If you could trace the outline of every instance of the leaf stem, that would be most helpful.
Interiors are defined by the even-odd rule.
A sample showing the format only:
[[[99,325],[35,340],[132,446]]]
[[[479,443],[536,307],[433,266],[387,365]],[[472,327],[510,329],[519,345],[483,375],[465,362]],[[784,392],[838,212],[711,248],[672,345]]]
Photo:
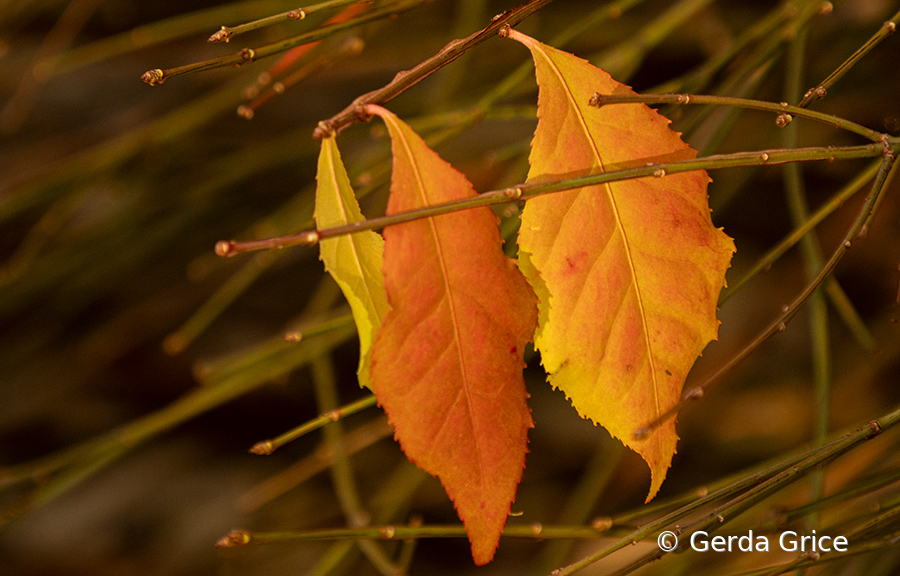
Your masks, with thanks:
[[[366,230],[372,230],[424,218],[432,217],[451,212],[483,206],[530,199],[540,195],[616,181],[647,177],[662,177],[666,175],[703,169],[708,170],[745,166],[770,165],[801,161],[830,161],[841,159],[876,157],[884,154],[889,148],[869,144],[865,145],[838,147],[815,147],[792,149],[775,149],[714,155],[695,159],[671,162],[646,163],[634,162],[640,166],[613,170],[602,173],[530,184],[523,184],[483,193],[475,197],[437,204],[422,208],[326,229],[305,231],[299,234],[248,242],[225,241],[217,242],[215,250],[219,256],[228,257],[247,252],[282,249],[291,246],[311,246],[324,239]],[[882,146],[896,146],[900,139],[885,138]]]

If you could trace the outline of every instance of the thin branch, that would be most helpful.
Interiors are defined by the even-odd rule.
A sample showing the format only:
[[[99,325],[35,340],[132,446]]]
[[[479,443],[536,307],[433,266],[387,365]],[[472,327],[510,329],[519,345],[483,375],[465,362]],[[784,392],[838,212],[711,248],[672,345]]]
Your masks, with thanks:
[[[848,251],[872,213],[884,187],[894,161],[894,150],[888,149],[873,183],[870,194],[855,220],[836,249],[815,278],[810,282],[792,302],[783,306],[781,314],[748,344],[701,384],[686,391],[679,402],[648,425],[635,431],[635,438],[643,438],[670,418],[676,415],[680,409],[689,402],[700,398],[704,395],[704,391],[718,381],[727,373],[745,359],[773,335],[785,331],[786,325],[809,299],[815,291],[831,274],[844,254]]]
[[[233,54],[169,69],[154,69],[146,72],[140,77],[144,82],[152,86],[161,84],[172,77],[187,73],[230,66],[240,66],[287,50],[300,45],[317,41],[337,33],[378,19],[390,17],[432,0],[401,0],[367,11],[353,19],[324,26],[284,40],[255,48],[245,48]]]
[[[314,476],[330,468],[335,460],[335,453],[324,443],[309,454],[292,465],[252,487],[239,497],[236,504],[238,509],[246,513],[256,510],[297,487]],[[357,427],[345,435],[345,449],[348,454],[353,455],[392,435],[394,431],[384,416],[379,416]]]
[[[809,322],[810,355],[813,365],[812,372],[814,387],[814,411],[813,438],[818,445],[824,443],[828,435],[832,381],[830,341],[829,337],[830,325],[824,285],[812,293],[808,305],[807,318]],[[800,226],[809,218],[809,205],[801,164],[788,164],[783,167],[783,179],[788,209],[793,225]],[[792,101],[800,97],[809,31],[805,26],[787,49],[784,95],[785,100]],[[824,266],[824,257],[820,240],[816,230],[811,230],[800,240],[800,247],[805,266],[805,279],[809,282],[815,281],[817,272]],[[819,469],[811,475],[811,500],[817,500],[823,496],[825,488],[824,470]],[[781,131],[782,142],[785,147],[795,147],[799,141],[799,125],[791,125]],[[818,527],[818,514],[813,513],[807,520],[807,528]],[[823,284],[831,283],[841,289],[832,275]]]
[[[292,20],[301,20],[305,18],[307,14],[304,9],[300,8],[283,13],[267,17],[234,27],[223,26],[217,32],[210,36],[208,42],[218,43],[223,42],[229,42],[232,37],[236,35],[279,23]]]
[[[283,22],[302,20],[307,16],[318,12],[360,2],[361,0],[331,0],[303,8],[301,7],[283,13],[263,18],[247,23],[233,27],[223,26],[207,40],[210,42],[229,42],[231,38],[240,34]],[[372,0],[362,0],[370,2]]]
[[[727,522],[822,464],[846,452],[860,443],[870,439],[900,422],[900,408],[895,410],[870,423],[806,453],[802,459],[794,463],[787,462],[780,466],[781,470],[767,479],[756,473],[748,477],[741,483],[750,482],[752,488],[718,507],[690,526],[691,532],[699,530],[711,531]],[[570,576],[618,550],[649,537],[664,527],[671,525],[697,509],[697,504],[691,504],[662,517],[650,522],[602,549],[594,554],[566,567],[553,572],[553,576]],[[658,549],[636,561],[634,567],[645,564],[663,555],[663,551]],[[687,532],[687,527],[675,524],[672,528],[678,537]]]
[[[828,89],[842,77],[860,60],[896,30],[897,23],[900,18],[900,10],[889,19],[880,28],[864,45],[859,48],[833,72],[815,87],[809,89],[797,106],[803,109],[814,101],[825,97]]]
[[[840,128],[859,135],[874,142],[880,142],[884,138],[884,134],[834,115],[811,111],[782,102],[777,104],[771,102],[749,99],[722,96],[678,94],[641,94],[615,95],[595,94],[590,101],[591,105],[599,107],[606,105],[633,103],[658,104],[699,104],[729,106],[777,113],[776,125],[780,127],[787,126],[795,116],[826,123],[836,128]]]
[[[399,72],[390,83],[381,88],[358,97],[342,111],[328,119],[320,122],[313,133],[313,138],[320,139],[332,134],[336,134],[356,122],[367,118],[362,109],[368,104],[382,104],[394,98],[441,68],[452,62],[479,44],[494,36],[505,26],[514,26],[553,0],[531,0],[526,4],[522,5],[494,17],[487,27],[465,38],[452,41],[445,46],[434,56],[422,62],[410,70]]]
[[[590,175],[515,186],[483,193],[475,197],[443,203],[409,211],[371,219],[327,229],[307,231],[294,235],[247,242],[219,241],[214,249],[219,256],[229,257],[242,253],[263,250],[274,250],[294,246],[312,246],[321,240],[366,230],[373,230],[410,221],[477,207],[529,199],[535,196],[616,181],[646,177],[662,177],[666,175],[703,169],[707,170],[746,166],[771,165],[802,161],[830,161],[841,159],[876,157],[884,154],[884,148],[872,144],[842,147],[813,147],[788,150],[778,149],[715,155],[695,159],[671,162],[647,163],[640,166]],[[894,139],[887,139],[887,143],[893,144]]]
[[[330,410],[311,420],[273,439],[262,441],[256,444],[250,449],[250,453],[261,455],[269,455],[282,446],[330,423],[335,422],[345,417],[361,411],[376,404],[376,399],[374,395],[369,395],[357,401],[339,408]]]
[[[663,528],[690,516],[703,507],[728,497],[732,498],[703,515],[700,520],[688,526],[673,525],[677,534],[698,530],[713,530],[827,461],[831,460],[897,424],[900,419],[900,409],[897,409],[849,433],[836,434],[830,442],[762,470],[756,470],[720,489],[679,508],[625,534],[621,532],[622,526],[606,524],[602,528],[583,526],[545,526],[538,523],[527,525],[507,525],[503,532],[503,537],[538,538],[590,538],[620,536],[617,540],[591,556],[560,570],[553,572],[555,576],[570,575],[626,546],[645,539]],[[365,539],[402,540],[414,538],[462,538],[466,536],[465,527],[458,525],[407,526],[384,525],[362,528],[348,528],[302,531],[268,532],[251,532],[244,530],[234,530],[218,541],[217,547],[241,547],[245,545],[330,539]]]
[[[880,167],[880,161],[872,163],[868,168],[861,171],[851,182],[846,185],[827,201],[822,203],[818,209],[801,225],[799,225],[755,262],[753,266],[738,279],[729,281],[729,285],[722,291],[719,301],[720,307],[741,290],[745,284],[764,271],[769,269],[781,256],[798,243],[804,236],[850,200],[855,194],[874,178]]]
[[[234,530],[217,542],[216,547],[238,547],[254,543],[265,544],[295,541],[304,541],[342,539],[401,540],[424,538],[466,538],[467,534],[463,525],[436,525],[404,526],[386,525],[361,528],[343,528],[303,531],[265,532],[251,532],[244,530]],[[507,525],[503,531],[503,537],[538,539],[576,538],[581,539],[595,539],[609,536],[609,530],[598,530],[589,526],[545,526],[539,523],[528,525]]]

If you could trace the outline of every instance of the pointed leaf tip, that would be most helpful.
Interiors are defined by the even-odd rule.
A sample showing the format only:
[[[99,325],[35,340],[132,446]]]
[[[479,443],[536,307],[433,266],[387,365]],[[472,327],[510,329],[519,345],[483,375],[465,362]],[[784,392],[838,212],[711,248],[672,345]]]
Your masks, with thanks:
[[[370,230],[320,241],[320,258],[324,263],[326,270],[338,284],[350,306],[359,335],[360,345],[360,358],[358,371],[359,385],[371,388],[369,370],[371,346],[382,319],[389,309],[383,283],[381,268],[382,264],[383,241],[380,235]],[[318,163],[315,219],[317,228],[327,228],[364,220],[344,166],[334,136],[322,139]]]
[[[503,255],[496,215],[488,208],[482,207],[385,228],[384,269],[385,285],[392,310],[385,317],[373,348],[372,374],[376,396],[388,415],[403,450],[411,461],[441,480],[467,530],[476,564],[485,564],[493,558],[525,465],[528,429],[533,427],[522,374],[524,345],[532,338],[537,316],[536,298],[519,270]],[[468,180],[429,148],[411,128],[385,109],[370,105],[366,111],[383,117],[391,135],[394,159],[389,214],[476,195]]]
[[[674,455],[677,441],[674,417],[642,439],[635,439],[634,431],[659,417],[678,402],[687,373],[706,344],[717,337],[716,303],[735,247],[731,239],[712,225],[706,190],[709,178],[704,170],[655,178],[621,181],[534,198],[524,207],[519,237],[520,267],[540,298],[540,323],[535,340],[552,385],[563,390],[581,415],[601,425],[644,458],[652,471],[648,501],[658,492]],[[509,35],[532,50],[539,88],[538,121],[530,158],[529,182],[551,179],[560,174],[593,173],[654,162],[693,158],[697,155],[669,126],[669,120],[643,104],[626,104],[596,108],[588,106],[594,93],[628,93],[632,90],[584,60],[541,43],[513,30]]]

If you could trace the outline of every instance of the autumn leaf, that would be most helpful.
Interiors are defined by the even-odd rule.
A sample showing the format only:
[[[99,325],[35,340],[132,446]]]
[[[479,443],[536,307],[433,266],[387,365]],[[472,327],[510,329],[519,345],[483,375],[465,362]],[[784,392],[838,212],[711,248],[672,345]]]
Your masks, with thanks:
[[[320,258],[324,263],[326,270],[338,284],[349,304],[358,331],[360,343],[360,359],[357,373],[361,386],[372,387],[369,372],[370,354],[372,342],[383,318],[389,309],[382,279],[383,241],[381,235],[371,231],[363,231],[356,234],[321,240],[320,245]],[[315,220],[318,228],[327,228],[364,220],[336,145],[335,137],[323,138],[318,163]]]
[[[523,212],[519,236],[520,266],[540,299],[540,325],[534,340],[552,385],[564,391],[580,415],[601,425],[644,458],[652,470],[648,501],[659,491],[676,448],[675,420],[671,418],[644,438],[636,439],[633,433],[677,404],[689,369],[708,342],[717,337],[716,303],[734,248],[732,240],[712,225],[706,190],[709,178],[705,170],[668,176],[615,182],[530,199]],[[615,94],[632,93],[630,89],[584,60],[545,45],[513,30],[509,36],[527,46],[533,54],[539,88],[538,121],[530,157],[529,182],[601,172],[655,161],[693,159],[696,155],[669,126],[669,120],[643,104],[625,104],[598,108],[587,105],[593,93]]]
[[[523,379],[523,349],[532,336],[537,320],[536,298],[515,264],[503,255],[497,217],[488,207],[481,207],[385,228],[384,277],[391,310],[385,317],[373,348],[372,374],[376,396],[395,428],[396,437],[410,461],[441,480],[467,530],[475,563],[484,565],[493,558],[523,471],[527,449],[527,430],[533,426]],[[391,134],[394,159],[389,214],[477,195],[467,179],[430,149],[418,135],[387,110],[370,105],[366,112],[382,116]]]

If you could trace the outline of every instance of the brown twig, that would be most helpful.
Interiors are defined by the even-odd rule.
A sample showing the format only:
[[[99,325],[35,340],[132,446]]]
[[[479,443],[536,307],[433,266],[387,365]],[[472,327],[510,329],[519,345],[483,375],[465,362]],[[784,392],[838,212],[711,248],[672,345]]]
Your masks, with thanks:
[[[463,39],[453,40],[445,46],[434,56],[422,62],[413,68],[396,74],[392,81],[383,87],[358,97],[342,111],[328,119],[320,122],[313,133],[313,138],[320,139],[339,132],[356,122],[366,118],[363,108],[368,104],[382,104],[394,98],[444,66],[452,62],[474,47],[497,34],[500,30],[508,26],[514,26],[553,0],[530,0],[529,2],[494,17],[489,25],[483,29]]]

